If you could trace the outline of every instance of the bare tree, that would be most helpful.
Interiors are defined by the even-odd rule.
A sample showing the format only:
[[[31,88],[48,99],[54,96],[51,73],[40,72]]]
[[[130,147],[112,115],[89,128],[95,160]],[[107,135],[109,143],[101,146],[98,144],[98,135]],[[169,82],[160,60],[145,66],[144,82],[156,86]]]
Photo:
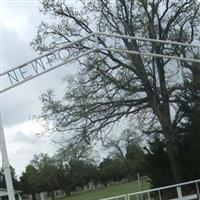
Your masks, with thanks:
[[[101,135],[103,131],[107,131],[116,123],[125,118],[130,118],[134,115],[142,124],[147,134],[159,134],[166,139],[167,146],[167,150],[170,160],[175,182],[182,182],[182,177],[179,169],[177,143],[179,125],[182,120],[177,102],[175,97],[183,88],[183,77],[186,72],[190,74],[192,67],[191,63],[187,62],[177,62],[162,58],[157,58],[143,57],[140,55],[133,55],[116,53],[109,51],[99,51],[99,53],[86,56],[84,60],[78,61],[83,67],[77,75],[69,79],[68,84],[68,89],[62,100],[56,100],[53,96],[52,90],[42,95],[43,111],[41,118],[53,125],[53,131],[61,131],[74,130],[77,135],[81,136],[88,142],[97,136]],[[41,10],[46,14],[55,16],[59,20],[53,24],[42,22],[38,30],[37,38],[31,43],[35,49],[41,51],[45,51],[54,48],[58,45],[71,41],[78,36],[84,36],[95,31],[99,31],[166,40],[170,40],[191,43],[198,39],[200,28],[200,3],[196,0],[94,0],[77,0],[75,5],[66,1],[50,0],[52,1],[43,0]],[[129,50],[135,50],[139,51],[144,48],[151,52],[161,54],[175,55],[185,57],[188,53],[193,54],[188,48],[183,48],[154,43],[148,44],[124,39],[120,45],[124,46]],[[99,37],[99,44],[106,47],[106,41]],[[84,51],[87,47],[83,46],[79,51]]]

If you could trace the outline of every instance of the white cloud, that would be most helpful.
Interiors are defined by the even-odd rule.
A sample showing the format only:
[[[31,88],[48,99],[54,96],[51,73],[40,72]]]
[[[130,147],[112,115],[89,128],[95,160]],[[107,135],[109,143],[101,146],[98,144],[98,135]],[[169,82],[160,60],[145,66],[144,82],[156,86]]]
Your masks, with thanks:
[[[49,137],[40,137],[36,134],[39,133],[43,130],[41,125],[37,122],[32,120],[28,121],[26,121],[22,123],[14,125],[15,126],[8,127],[4,129],[6,141],[8,149],[8,154],[10,159],[10,163],[16,170],[16,172],[19,176],[24,169],[26,165],[28,165],[34,154],[44,153],[48,153],[51,155],[55,152],[55,148],[52,144],[51,139],[53,138]]]
[[[43,128],[42,127],[37,121],[31,120],[29,121],[25,121],[22,123],[14,125],[10,127],[6,127],[5,130],[5,132],[9,132],[11,134],[16,134],[17,131],[19,131],[24,134],[27,135],[28,133],[28,135],[42,132]]]
[[[56,140],[57,134],[50,137],[37,137],[36,133],[40,131],[40,126],[34,122],[28,120],[31,115],[39,114],[41,105],[39,98],[48,88],[54,88],[57,94],[59,95],[63,93],[64,85],[61,80],[65,74],[70,73],[74,68],[74,64],[69,67],[63,67],[58,70],[49,73],[11,90],[3,94],[0,103],[2,105],[1,110],[2,119],[4,127],[9,159],[11,164],[16,170],[17,174],[19,175],[32,158],[34,154],[44,153],[48,153],[52,154],[56,149],[51,141],[53,136]],[[4,13],[1,12],[1,17],[4,16],[4,26],[2,27],[3,37],[2,46],[3,54],[1,70],[5,71],[8,69],[24,63],[36,57],[36,53],[31,48],[29,44],[36,35],[37,28],[44,16],[41,15],[38,10],[39,4],[37,3],[22,3],[6,2],[3,3],[4,9],[3,7]]]
[[[0,102],[2,119],[4,127],[9,159],[11,164],[16,170],[17,174],[20,175],[22,171],[32,158],[34,154],[45,153],[51,153],[55,152],[55,148],[51,141],[51,137],[38,137],[36,133],[40,132],[41,126],[33,121],[29,121],[28,118],[32,115],[40,113],[40,105],[39,96],[49,88],[57,88],[58,92],[62,90],[61,81],[63,74],[67,71],[63,69],[63,71],[48,74],[35,80],[29,82],[19,87],[9,91],[3,94]],[[29,44],[35,35],[39,24],[43,17],[38,10],[39,4],[35,3],[27,3],[3,2],[3,12],[0,12],[1,18],[3,17],[3,25],[1,30],[3,34],[3,40],[1,44],[3,50],[2,54],[3,54],[1,70],[5,71],[10,68],[14,67],[36,57],[36,53],[31,48]]]
[[[14,16],[13,15],[9,9],[5,9],[4,11],[3,20],[3,28],[8,30],[12,30],[14,29],[19,35],[22,40],[26,34],[28,25],[28,21],[26,17],[22,15]]]

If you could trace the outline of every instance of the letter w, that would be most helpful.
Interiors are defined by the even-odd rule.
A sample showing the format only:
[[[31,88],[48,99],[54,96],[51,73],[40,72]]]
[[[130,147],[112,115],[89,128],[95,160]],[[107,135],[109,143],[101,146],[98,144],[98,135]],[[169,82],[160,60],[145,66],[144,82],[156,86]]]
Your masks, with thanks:
[[[42,68],[43,70],[47,70],[46,69],[41,59],[39,60],[34,61],[34,63],[32,63],[33,68],[36,74],[37,73],[39,72],[38,67]]]

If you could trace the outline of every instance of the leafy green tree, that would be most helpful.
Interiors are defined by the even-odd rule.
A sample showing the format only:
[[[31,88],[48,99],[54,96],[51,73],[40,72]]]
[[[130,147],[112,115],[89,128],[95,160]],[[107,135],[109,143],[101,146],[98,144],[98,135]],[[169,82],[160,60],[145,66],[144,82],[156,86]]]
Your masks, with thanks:
[[[188,130],[184,133],[186,134],[184,138],[182,140],[179,151],[180,152],[180,156],[179,159],[182,164],[182,168],[181,170],[184,175],[184,179],[189,181],[191,180],[195,180],[199,178],[200,178],[200,170],[199,172],[200,164],[200,133],[200,123],[199,125],[200,117],[200,111],[197,111],[197,110],[192,113],[192,116],[189,123],[185,128],[187,127]]]
[[[46,154],[41,154],[39,155],[35,155],[30,165],[27,166],[25,172],[23,172],[21,177],[20,178],[21,188],[25,194],[32,194],[32,198],[36,200],[36,193],[38,193],[46,191],[51,193],[52,195],[52,199],[54,199],[54,191],[58,189],[60,189],[60,183],[58,178],[60,177],[60,172],[58,166],[58,165],[55,159],[50,157]]]
[[[182,169],[181,169],[185,179],[188,180],[196,179],[200,177],[200,171],[198,170],[200,167],[200,130],[200,74],[200,68],[198,64],[193,64],[190,68],[192,73],[186,75],[184,80],[185,84],[185,88],[183,92],[177,97],[180,103],[179,109],[185,119],[180,128],[180,132],[182,136],[180,139],[180,150],[179,148],[180,154],[180,161],[182,164]]]
[[[184,180],[188,180],[188,181],[196,179],[200,177],[199,171],[200,165],[200,145],[199,147],[200,139],[200,123],[199,125],[200,117],[200,70],[199,65],[194,63],[192,66],[187,66],[192,73],[186,73],[184,77],[184,88],[176,97],[177,101],[179,102],[178,111],[181,117],[179,120],[182,118],[185,120],[179,125],[179,141],[177,144],[177,148],[179,153],[179,157],[178,159],[182,166],[180,170],[183,174]],[[146,156],[147,160],[147,170],[152,181],[152,186],[156,187],[172,184],[172,173],[170,167],[169,158],[166,152],[166,142],[162,139],[157,136],[153,138],[149,144],[150,149],[146,152],[148,152]]]
[[[49,124],[53,125],[55,131],[59,131],[74,130],[76,135],[82,137],[85,141],[90,142],[92,138],[97,138],[112,127],[116,123],[123,119],[134,117],[143,124],[143,128],[149,135],[153,136],[155,132],[165,139],[167,152],[170,162],[174,182],[179,182],[183,180],[179,159],[179,154],[177,146],[180,134],[179,128],[184,119],[178,110],[179,102],[175,97],[180,91],[184,89],[183,77],[186,72],[191,74],[191,64],[187,62],[178,63],[174,61],[172,63],[169,59],[159,58],[143,57],[140,55],[133,55],[116,53],[109,51],[100,51],[95,55],[89,55],[78,61],[83,67],[77,75],[69,80],[68,85],[68,89],[62,100],[55,100],[51,91],[42,96],[43,110],[42,117]],[[198,0],[168,0],[164,1],[158,0],[132,0],[128,1],[122,0],[88,0],[86,1],[78,0],[75,5],[71,4],[67,1],[47,0],[43,0],[41,9],[44,14],[55,16],[58,20],[57,23],[42,22],[38,29],[38,33],[36,39],[31,43],[35,49],[43,52],[55,48],[59,45],[74,40],[77,36],[81,37],[94,31],[100,31],[165,40],[169,40],[190,43],[198,40],[200,13],[200,4]],[[166,45],[162,43],[157,44],[153,43],[148,45],[146,43],[130,41],[125,39],[119,44],[129,50],[139,51],[145,48],[149,52],[160,54],[165,54],[186,57],[188,53],[188,48]],[[87,50],[87,46],[83,44],[77,49],[81,52]],[[99,44],[105,47],[107,45],[103,39],[99,38]]]
[[[74,191],[76,191],[76,188],[79,187],[83,187],[83,186],[88,184],[90,181],[94,181],[97,180],[97,170],[96,166],[91,163],[87,163],[86,161],[80,160],[72,160],[69,165],[70,167],[70,175],[72,187],[70,188]]]
[[[0,172],[0,186],[1,188],[5,188],[6,187],[5,178],[3,171],[2,169]]]
[[[40,178],[37,170],[34,166],[30,165],[28,165],[25,170],[22,174],[20,178],[20,188],[23,192],[23,193],[27,194],[31,194],[33,200],[36,200],[36,193],[37,193],[41,192],[40,183]]]
[[[144,152],[141,146],[141,141],[142,137],[140,136],[135,132],[130,129],[125,129],[118,137],[116,136],[111,136],[104,140],[104,145],[107,149],[111,149],[113,150],[111,153],[112,157],[120,159],[123,165],[123,169],[126,173],[126,177],[129,181],[135,177],[137,172],[141,172],[140,173],[144,171],[144,167],[145,157]]]
[[[130,172],[131,176],[135,178],[137,173],[140,173],[142,175],[146,175],[145,163],[146,163],[144,150],[143,149],[138,143],[132,143],[131,145],[130,143],[128,147],[127,145],[126,153],[127,151],[126,155],[127,165],[129,169],[129,174]]]
[[[20,185],[19,187],[19,182],[16,175],[15,170],[12,166],[10,166],[11,170],[11,175],[13,183],[13,185],[15,189],[19,189]],[[0,188],[6,188],[6,185],[5,176],[2,168],[0,171]]]
[[[39,155],[35,155],[33,160],[31,162],[32,165],[34,166],[38,173],[39,179],[38,183],[37,184],[41,190],[49,192],[51,192],[52,196],[52,199],[54,199],[54,191],[61,188],[59,188],[59,185],[60,187],[58,178],[59,172],[58,165],[55,159],[50,157],[46,154],[41,154]]]
[[[110,182],[117,181],[121,181],[125,176],[126,178],[126,172],[124,166],[122,162],[119,158],[114,158],[106,157],[108,158],[104,158],[104,159],[99,165],[99,177],[100,181],[106,185]]]
[[[90,181],[97,182],[98,176],[97,167],[92,155],[93,154],[91,146],[87,145],[83,141],[78,143],[74,143],[69,139],[67,143],[65,143],[65,146],[59,149],[55,157],[57,158],[57,162],[59,163],[59,167],[62,172],[64,180],[62,183],[62,187],[69,195],[70,191],[75,191],[77,187],[83,187],[83,186],[88,184]]]
[[[159,187],[163,186],[170,185],[173,183],[173,176],[172,171],[170,167],[170,164],[169,157],[166,151],[166,142],[160,138],[156,136],[149,142],[148,147],[149,148],[145,147],[146,151],[146,161],[145,165],[147,173],[150,178],[152,186],[155,187]]]

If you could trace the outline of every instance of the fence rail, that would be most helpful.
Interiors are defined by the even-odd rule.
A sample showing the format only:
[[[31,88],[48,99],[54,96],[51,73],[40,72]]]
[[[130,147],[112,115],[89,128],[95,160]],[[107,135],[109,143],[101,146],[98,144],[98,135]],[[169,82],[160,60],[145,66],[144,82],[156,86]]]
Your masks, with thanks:
[[[4,72],[0,72],[0,80],[1,84],[0,93],[2,93],[19,85],[37,77],[43,74],[56,69],[62,66],[87,56],[92,53],[107,52],[111,52],[116,54],[119,56],[123,54],[131,54],[144,57],[152,57],[173,60],[190,63],[194,62],[196,63],[200,63],[200,45],[197,45],[166,40],[162,40],[147,38],[135,37],[127,35],[123,35],[104,33],[92,33],[85,37],[79,39],[45,54],[42,55],[23,64],[8,70]],[[155,52],[155,45],[162,45],[163,47],[162,52],[158,53]],[[133,43],[137,43],[137,48],[133,46]],[[149,51],[149,49],[154,49],[154,51]]]
[[[99,200],[127,200],[127,195],[125,194],[123,195],[121,195],[108,198],[102,199]]]
[[[111,198],[99,199],[102,200],[200,200],[200,179],[192,181],[172,185],[156,188],[152,189],[134,193],[124,194],[119,196],[109,197]]]

